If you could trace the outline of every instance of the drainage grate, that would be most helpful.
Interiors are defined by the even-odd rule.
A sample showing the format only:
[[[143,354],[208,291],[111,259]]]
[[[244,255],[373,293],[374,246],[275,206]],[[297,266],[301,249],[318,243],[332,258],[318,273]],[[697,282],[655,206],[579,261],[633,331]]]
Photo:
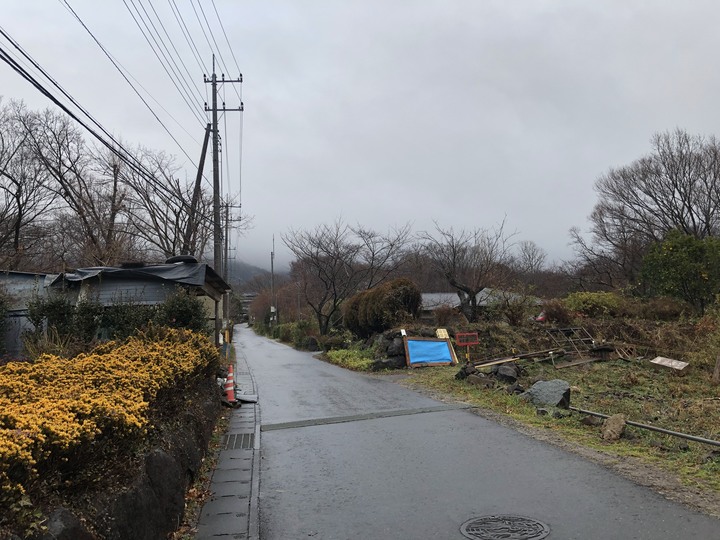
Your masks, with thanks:
[[[474,540],[539,540],[545,538],[550,532],[549,526],[534,519],[515,515],[493,515],[470,519],[461,526],[460,531],[465,537]]]
[[[245,433],[243,434],[231,434],[223,436],[221,443],[225,450],[238,449],[254,449],[254,433]]]

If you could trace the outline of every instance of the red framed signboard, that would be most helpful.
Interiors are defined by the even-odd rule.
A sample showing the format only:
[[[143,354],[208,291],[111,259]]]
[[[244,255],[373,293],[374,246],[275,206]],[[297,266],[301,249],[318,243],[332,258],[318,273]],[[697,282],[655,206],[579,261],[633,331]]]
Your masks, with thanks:
[[[457,346],[471,346],[479,344],[479,340],[478,333],[456,333],[455,337]]]

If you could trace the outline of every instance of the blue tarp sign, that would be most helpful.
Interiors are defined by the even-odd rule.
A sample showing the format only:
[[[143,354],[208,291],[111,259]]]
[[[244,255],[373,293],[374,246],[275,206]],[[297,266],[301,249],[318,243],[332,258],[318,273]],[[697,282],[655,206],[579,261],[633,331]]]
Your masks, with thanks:
[[[405,338],[406,360],[408,366],[435,365],[446,365],[454,363],[454,357],[450,348],[451,346],[448,340],[444,339],[420,338]]]

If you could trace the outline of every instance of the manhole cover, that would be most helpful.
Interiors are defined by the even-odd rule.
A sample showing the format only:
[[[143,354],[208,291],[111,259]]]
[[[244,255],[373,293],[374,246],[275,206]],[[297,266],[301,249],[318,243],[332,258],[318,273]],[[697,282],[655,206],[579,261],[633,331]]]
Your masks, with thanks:
[[[492,515],[472,519],[464,523],[459,530],[467,538],[474,540],[539,540],[545,538],[550,532],[549,526],[536,520],[521,516],[511,515]]]

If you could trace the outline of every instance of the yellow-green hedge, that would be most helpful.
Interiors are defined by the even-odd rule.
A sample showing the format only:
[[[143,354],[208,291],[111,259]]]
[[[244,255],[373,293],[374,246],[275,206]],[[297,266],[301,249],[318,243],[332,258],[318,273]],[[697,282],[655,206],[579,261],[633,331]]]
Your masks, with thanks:
[[[146,434],[148,426],[148,414],[160,392],[173,389],[210,374],[217,361],[217,350],[205,336],[184,330],[156,329],[149,335],[134,337],[122,343],[107,342],[89,353],[71,359],[50,355],[42,355],[33,363],[12,362],[0,367],[0,507],[9,508],[22,497],[47,464],[67,462],[74,452],[101,439],[103,443],[141,439]]]

